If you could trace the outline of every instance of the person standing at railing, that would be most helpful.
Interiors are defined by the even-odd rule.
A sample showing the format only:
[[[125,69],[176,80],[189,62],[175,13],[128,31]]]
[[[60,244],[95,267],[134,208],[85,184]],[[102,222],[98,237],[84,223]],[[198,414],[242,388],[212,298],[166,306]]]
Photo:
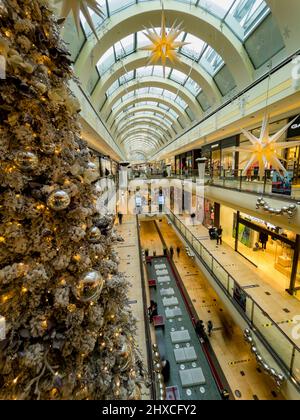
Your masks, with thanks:
[[[170,248],[170,254],[172,260],[174,256],[174,249],[172,245]]]
[[[217,230],[217,245],[222,245],[222,240],[223,230],[222,226],[218,226],[220,227]]]
[[[180,256],[181,249],[178,245],[177,250],[177,254],[179,260]]]

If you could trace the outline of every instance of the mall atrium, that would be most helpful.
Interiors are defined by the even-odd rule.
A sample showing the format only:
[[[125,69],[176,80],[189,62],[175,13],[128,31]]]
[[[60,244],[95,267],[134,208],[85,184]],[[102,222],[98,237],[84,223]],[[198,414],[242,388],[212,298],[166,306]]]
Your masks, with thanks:
[[[148,400],[152,401],[251,400],[300,400],[300,0],[0,0],[0,400]]]

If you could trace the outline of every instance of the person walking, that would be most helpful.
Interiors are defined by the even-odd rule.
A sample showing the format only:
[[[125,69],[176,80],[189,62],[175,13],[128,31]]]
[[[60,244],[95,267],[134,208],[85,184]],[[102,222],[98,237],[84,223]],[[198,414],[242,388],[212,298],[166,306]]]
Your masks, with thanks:
[[[120,212],[118,212],[118,215],[119,225],[122,225],[123,219],[123,214]]]
[[[220,227],[217,230],[217,245],[222,245],[222,240],[223,230],[222,226],[218,226]]]
[[[170,376],[170,364],[168,360],[163,359],[161,365],[162,363],[162,369],[161,373],[162,373],[164,379],[164,383],[167,384],[169,382]]]
[[[213,330],[213,324],[211,320],[209,320],[207,326],[208,332],[208,336],[211,337],[211,334]]]
[[[178,245],[177,250],[177,254],[179,260],[180,256],[181,249]]]
[[[202,320],[198,320],[195,327],[195,330],[197,334],[200,338],[205,338],[205,329],[204,322]]]
[[[170,248],[170,254],[172,260],[174,256],[174,249],[172,245]]]

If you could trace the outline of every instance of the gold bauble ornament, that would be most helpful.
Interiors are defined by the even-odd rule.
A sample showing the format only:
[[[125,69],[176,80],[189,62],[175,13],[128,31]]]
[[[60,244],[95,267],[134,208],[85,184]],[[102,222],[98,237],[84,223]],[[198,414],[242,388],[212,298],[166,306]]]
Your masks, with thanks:
[[[35,169],[38,165],[39,160],[36,154],[30,151],[21,151],[17,153],[17,154],[14,161],[15,163],[21,170],[26,171],[31,171]]]
[[[95,226],[91,228],[88,233],[88,238],[89,242],[94,243],[98,243],[101,239],[102,236],[101,233],[100,229],[97,227]]]
[[[49,195],[47,202],[47,204],[52,210],[59,211],[65,210],[70,204],[71,200],[69,195],[66,191],[62,190],[58,190],[53,192]]]
[[[78,283],[75,287],[75,295],[78,300],[85,303],[95,301],[99,298],[105,283],[105,281],[102,276],[101,273],[95,270],[90,270],[82,275],[82,276]]]

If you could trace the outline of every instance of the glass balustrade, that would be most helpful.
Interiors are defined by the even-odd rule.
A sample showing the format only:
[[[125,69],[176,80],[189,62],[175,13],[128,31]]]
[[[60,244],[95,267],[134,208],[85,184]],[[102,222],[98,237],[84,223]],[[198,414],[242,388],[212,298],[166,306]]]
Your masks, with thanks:
[[[220,284],[227,292],[235,303],[235,305],[240,304],[240,312],[260,335],[276,354],[289,372],[291,372],[293,378],[300,386],[300,350],[295,344],[265,312],[260,307],[248,294],[244,292],[242,301],[238,301],[236,293],[240,288],[239,284],[220,264],[205,247],[181,221],[171,212],[169,216],[170,219],[187,240],[194,250],[212,272]]]

